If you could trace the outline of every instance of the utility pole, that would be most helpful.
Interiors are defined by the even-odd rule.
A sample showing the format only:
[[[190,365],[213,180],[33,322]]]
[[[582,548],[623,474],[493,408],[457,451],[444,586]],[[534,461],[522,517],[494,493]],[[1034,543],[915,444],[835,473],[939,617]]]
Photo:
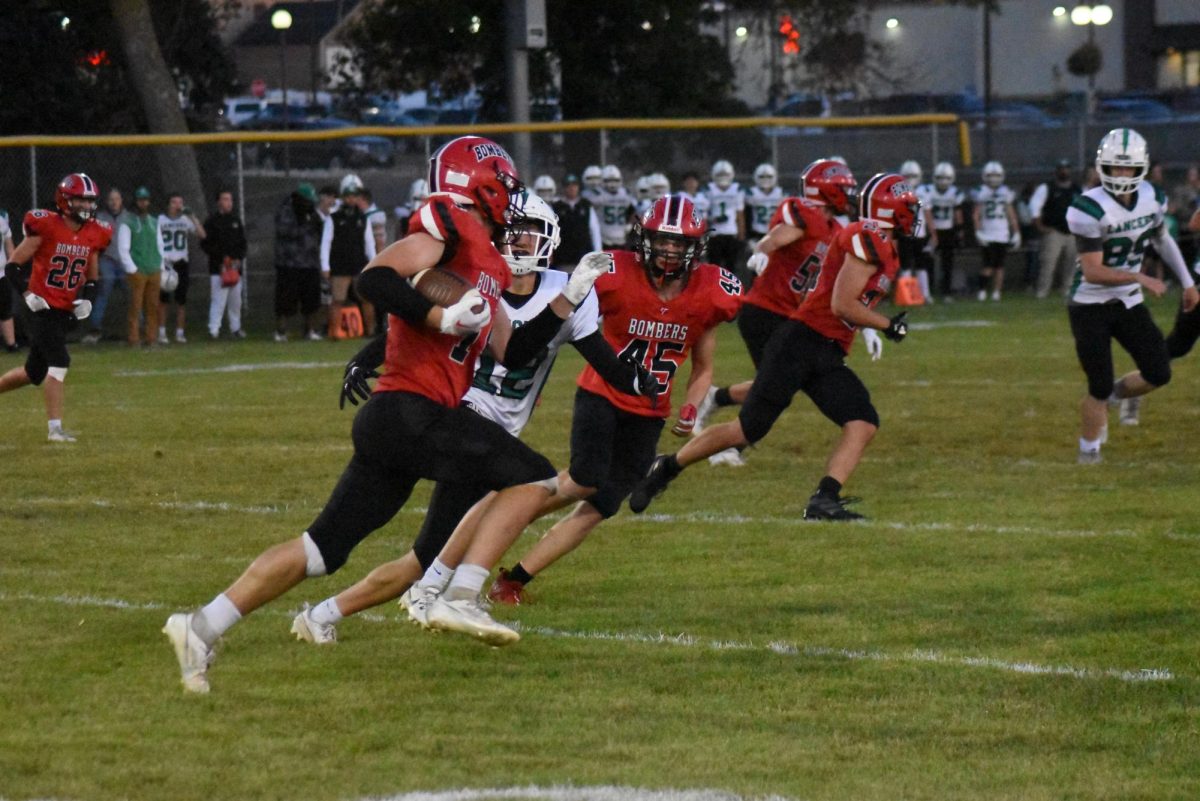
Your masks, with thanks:
[[[514,123],[529,123],[530,117],[528,50],[546,47],[546,27],[545,0],[505,0],[507,94],[509,109],[509,120]],[[513,135],[512,155],[521,174],[529,178],[528,174],[532,167],[531,140],[529,132],[518,132]]]

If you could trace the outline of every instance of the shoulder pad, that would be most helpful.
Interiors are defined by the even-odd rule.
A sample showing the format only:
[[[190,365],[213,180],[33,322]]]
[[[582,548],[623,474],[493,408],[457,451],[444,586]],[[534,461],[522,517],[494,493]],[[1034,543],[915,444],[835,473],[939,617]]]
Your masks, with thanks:
[[[864,262],[874,265],[882,265],[881,255],[885,250],[885,244],[882,239],[880,228],[874,222],[866,221],[847,227],[838,235],[845,238],[846,249]]]
[[[1103,207],[1095,200],[1083,194],[1077,196],[1072,200],[1071,207],[1080,211],[1098,220],[1102,219],[1105,213]]]

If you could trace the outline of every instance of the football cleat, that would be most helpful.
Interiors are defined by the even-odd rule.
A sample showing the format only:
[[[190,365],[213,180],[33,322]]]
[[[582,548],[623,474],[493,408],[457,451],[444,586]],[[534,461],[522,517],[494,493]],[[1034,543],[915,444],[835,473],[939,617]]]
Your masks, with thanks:
[[[731,447],[709,457],[710,464],[718,466],[741,467],[745,466],[746,462],[742,455],[741,451],[735,447]]]
[[[448,601],[444,596],[440,596],[429,606],[428,623],[431,628],[462,633],[476,638],[490,645],[499,647],[517,642],[520,638],[518,632],[494,620],[477,597]]]
[[[629,502],[630,509],[635,513],[641,513],[648,507],[652,499],[663,492],[669,484],[678,474],[678,469],[673,471],[670,465],[670,457],[666,455],[661,455],[656,457],[646,475],[635,487],[630,495]]]
[[[156,340],[156,344],[161,345],[166,345],[170,343],[165,332],[160,331],[157,336]]]
[[[693,432],[697,434],[701,433],[706,425],[708,419],[717,408],[715,397],[717,392],[717,387],[710,387],[698,407]]]
[[[524,590],[525,585],[518,581],[509,578],[509,571],[502,567],[488,594],[488,598],[493,602],[508,605],[521,605],[528,602]]]
[[[47,441],[54,443],[73,443],[77,441],[75,436],[61,429],[55,429],[48,432]]]
[[[310,605],[305,603],[302,609],[295,617],[291,627],[291,631],[299,641],[305,641],[316,645],[337,644],[337,632],[334,624],[321,624],[312,618]]]
[[[283,332],[275,332],[274,337],[274,342],[280,343],[287,342],[288,340],[287,334]]]
[[[1136,426],[1140,424],[1139,413],[1140,415],[1141,396],[1122,399],[1119,408],[1119,420],[1120,424],[1128,426]]]
[[[803,516],[805,520],[819,520],[842,521],[865,519],[864,515],[853,512],[845,508],[849,504],[856,502],[859,498],[851,497],[836,498],[816,492],[810,499],[804,511]]]
[[[170,616],[162,630],[171,641],[181,670],[181,680],[185,691],[196,693],[208,693],[210,689],[206,672],[214,657],[213,649],[207,646],[193,631],[191,625],[193,614],[177,613]]]
[[[424,587],[418,584],[414,584],[399,598],[399,604],[407,611],[410,621],[426,629],[430,628],[428,617],[429,608],[432,603],[440,594],[440,590],[434,587]]]
[[[1103,460],[1100,450],[1091,451],[1080,450],[1077,459],[1077,463],[1081,465],[1088,465],[1101,464]]]

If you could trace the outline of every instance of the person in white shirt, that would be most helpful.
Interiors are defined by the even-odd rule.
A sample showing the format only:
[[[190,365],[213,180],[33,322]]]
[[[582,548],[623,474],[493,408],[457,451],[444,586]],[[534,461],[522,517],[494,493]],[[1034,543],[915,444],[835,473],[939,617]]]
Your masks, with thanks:
[[[1016,196],[1004,183],[1005,174],[1002,165],[996,161],[989,161],[983,168],[983,184],[974,192],[974,225],[976,238],[982,250],[982,264],[978,278],[978,300],[985,301],[990,296],[993,301],[1000,301],[1004,277],[1005,256],[1010,248],[1020,247],[1019,223],[1015,209]]]
[[[184,204],[183,196],[177,192],[168,195],[167,212],[158,216],[159,233],[162,243],[163,271],[174,270],[178,275],[178,282],[174,291],[160,291],[159,324],[157,339],[158,344],[167,344],[168,307],[173,300],[176,306],[175,327],[175,342],[186,343],[185,329],[186,323],[186,304],[190,282],[188,236],[193,233],[200,239],[204,239],[206,234],[201,222]]]
[[[12,312],[13,304],[12,299],[13,291],[7,278],[0,274],[0,331],[6,351],[12,353],[19,349],[16,343]],[[0,255],[4,255],[4,261],[7,262],[14,249],[13,241],[8,213],[0,209]]]

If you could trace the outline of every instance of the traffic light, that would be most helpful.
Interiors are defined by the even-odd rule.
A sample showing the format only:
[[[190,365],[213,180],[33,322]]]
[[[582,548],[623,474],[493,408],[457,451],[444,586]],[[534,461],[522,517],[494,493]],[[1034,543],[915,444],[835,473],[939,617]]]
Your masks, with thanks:
[[[780,19],[778,31],[783,40],[782,47],[782,53],[789,55],[795,55],[799,54],[801,48],[800,43],[800,32],[790,14],[783,14]]]

